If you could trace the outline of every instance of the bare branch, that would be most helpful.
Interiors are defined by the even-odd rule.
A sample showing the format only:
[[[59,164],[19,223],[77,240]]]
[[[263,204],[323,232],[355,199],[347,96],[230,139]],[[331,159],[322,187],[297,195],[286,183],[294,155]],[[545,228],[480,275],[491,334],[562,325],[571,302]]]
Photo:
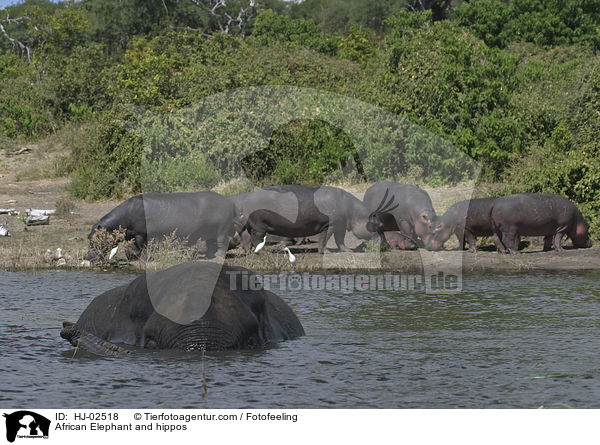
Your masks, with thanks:
[[[227,0],[192,0],[194,4],[202,8],[211,14],[215,18],[221,32],[228,33],[232,32],[232,27],[238,28],[243,36],[244,36],[246,27],[250,20],[254,17],[255,9],[258,6],[256,0],[250,0],[248,6],[245,8],[240,6],[239,12],[235,18],[230,15],[225,9],[227,6]],[[236,1],[240,4],[239,0]]]
[[[7,13],[7,19],[0,19],[0,30],[5,37],[10,41],[13,47],[17,47],[20,49],[21,55],[26,54],[27,56],[28,63],[31,63],[31,49],[20,41],[14,38],[10,37],[3,24],[19,24],[30,19],[27,16],[11,19]]]

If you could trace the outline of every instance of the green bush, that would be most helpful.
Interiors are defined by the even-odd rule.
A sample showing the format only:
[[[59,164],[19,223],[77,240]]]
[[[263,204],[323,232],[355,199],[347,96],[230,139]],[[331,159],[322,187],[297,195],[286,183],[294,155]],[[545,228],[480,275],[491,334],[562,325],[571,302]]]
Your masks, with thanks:
[[[182,157],[184,156],[166,157],[155,161],[142,164],[142,188],[144,192],[167,192],[182,191],[203,190],[210,189],[220,182],[221,176],[214,166],[209,163],[201,153],[194,153],[190,156]]]
[[[596,0],[513,0],[506,2],[499,0],[480,0],[473,2],[463,2],[456,10],[457,22],[470,29],[490,46],[505,47],[510,41],[519,40],[525,40],[540,45],[556,45],[576,43],[585,43],[595,48],[599,48],[600,40],[600,34],[597,29],[600,24],[600,1]]]
[[[514,77],[520,57],[495,49],[491,49],[470,33],[448,21],[439,22],[429,25],[427,21],[428,14],[422,14],[419,21],[411,22],[402,17],[387,21],[395,29],[386,41],[386,69],[382,81],[387,95],[380,100],[395,112],[404,114],[431,131],[441,136],[475,159],[482,163],[483,175],[489,178],[496,178],[511,159],[523,151],[526,140],[526,123],[512,112],[510,101],[515,82]]]
[[[99,199],[109,197],[121,197],[125,194],[137,193],[141,191],[140,169],[143,144],[141,138],[126,130],[124,123],[131,119],[131,115],[122,110],[114,110],[102,114],[97,120],[81,126],[81,137],[74,139],[70,161],[73,169],[71,185],[71,191],[77,198]]]
[[[357,155],[352,143],[348,137],[343,131],[322,121],[315,120],[292,122],[277,130],[273,135],[266,148],[244,159],[244,170],[247,177],[251,178],[254,182],[262,185],[269,184],[294,184],[319,185],[342,168]]]
[[[335,54],[337,49],[338,37],[332,34],[323,34],[315,23],[311,21],[303,19],[293,19],[287,16],[278,14],[270,10],[265,10],[260,12],[255,21],[252,34],[251,41],[258,45],[265,46],[271,45],[275,43],[290,42],[300,46],[304,46],[326,54]]]

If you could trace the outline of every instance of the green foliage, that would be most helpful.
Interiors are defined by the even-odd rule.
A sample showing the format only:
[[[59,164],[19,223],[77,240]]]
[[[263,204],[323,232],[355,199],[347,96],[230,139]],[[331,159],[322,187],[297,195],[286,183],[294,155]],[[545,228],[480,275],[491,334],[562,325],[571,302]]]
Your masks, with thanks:
[[[158,53],[151,47],[145,39],[139,39],[134,42],[132,50],[126,51],[124,63],[117,70],[115,82],[109,88],[110,93],[124,103],[133,103],[140,106],[149,107],[161,105],[164,98],[172,96],[175,92],[178,66],[177,56]]]
[[[451,22],[437,22],[430,26],[427,25],[426,14],[422,14],[416,28],[407,28],[409,22],[401,17],[389,21],[390,26],[395,26],[394,31],[387,40],[387,70],[384,77],[384,83],[388,96],[382,99],[393,111],[406,114],[427,128],[440,135],[483,164],[483,174],[490,178],[498,175],[512,158],[524,149],[526,123],[513,113],[510,106],[511,93],[519,58],[496,49],[490,49],[478,39]]]
[[[45,85],[38,84],[28,76],[20,76],[9,81],[4,81],[3,89],[0,95],[0,133],[10,138],[36,138],[54,131],[58,125],[58,120],[56,114],[51,105],[53,98],[53,92],[45,88]]]
[[[432,21],[432,15],[431,11],[410,12],[405,10],[398,13],[386,19],[385,24],[393,30],[393,34],[397,36],[400,34],[402,35],[413,32],[419,29],[428,27]]]
[[[557,45],[584,42],[596,48],[600,47],[600,34],[598,30],[600,25],[600,0],[513,0],[509,2],[498,0],[480,0],[475,2],[464,2],[456,10],[456,14],[458,23],[469,28],[490,46],[504,47],[512,40],[523,40],[542,45]]]
[[[293,18],[301,18],[309,20],[317,24],[322,32],[329,33],[347,33],[353,24],[364,28],[368,27],[378,33],[384,30],[384,22],[387,17],[394,15],[405,9],[407,5],[407,0],[372,0],[368,1],[360,0],[304,0],[304,1],[291,4],[288,9],[290,14]]]
[[[352,25],[348,35],[341,38],[338,43],[338,55],[342,58],[357,62],[365,62],[375,50],[374,37],[372,31],[360,28],[358,25]]]
[[[289,42],[298,45],[305,46],[326,54],[335,54],[338,37],[333,35],[322,34],[317,26],[314,22],[303,19],[293,19],[287,16],[277,14],[271,10],[263,10],[257,17],[253,28],[252,41],[259,45],[266,46],[271,45],[277,42]]]
[[[200,153],[193,153],[188,157],[180,156],[168,157],[164,157],[152,162],[143,165],[144,170],[142,174],[144,192],[167,192],[180,191],[203,190],[209,189],[218,184],[221,178],[220,174],[210,162]]]
[[[81,127],[80,137],[74,138],[71,157],[70,161],[73,169],[71,191],[78,198],[98,199],[108,197],[120,197],[127,193],[141,192],[140,173],[141,154],[143,149],[142,140],[124,128],[124,123],[131,119],[131,115],[121,110],[115,110],[103,114],[99,119]]]
[[[250,156],[244,160],[244,169],[247,176],[259,184],[296,184],[317,185],[321,184],[341,167],[345,167],[357,154],[350,139],[339,129],[321,121],[313,120],[311,121],[294,121],[278,129],[270,139],[268,147]]]

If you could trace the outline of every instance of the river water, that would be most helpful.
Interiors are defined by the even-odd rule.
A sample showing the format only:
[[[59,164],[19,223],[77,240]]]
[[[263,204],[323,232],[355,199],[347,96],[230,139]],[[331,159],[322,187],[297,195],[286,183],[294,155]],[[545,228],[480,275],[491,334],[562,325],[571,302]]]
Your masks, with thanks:
[[[509,274],[474,274],[463,277],[463,292],[453,295],[428,295],[416,292],[386,291],[341,292],[337,291],[277,292],[292,306],[305,327],[307,336],[260,351],[240,351],[207,354],[204,361],[208,390],[204,395],[201,376],[202,354],[167,351],[139,351],[124,357],[108,358],[78,353],[73,359],[74,348],[59,336],[62,320],[75,321],[93,297],[110,288],[129,282],[133,274],[66,271],[46,271],[37,273],[3,272],[0,276],[0,405],[9,408],[426,408],[475,408],[600,407],[600,272],[533,272]]]

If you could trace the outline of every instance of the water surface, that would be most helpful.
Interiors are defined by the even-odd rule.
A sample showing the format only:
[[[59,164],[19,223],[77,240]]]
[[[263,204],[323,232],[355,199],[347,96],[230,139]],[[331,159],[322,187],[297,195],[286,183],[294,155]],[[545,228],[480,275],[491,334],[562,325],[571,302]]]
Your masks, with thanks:
[[[571,406],[578,408],[600,408],[600,288],[600,272],[533,272],[509,274],[477,274],[464,276],[462,293],[455,295],[427,295],[422,293],[391,291],[341,292],[337,291],[277,292],[292,306],[305,327],[308,336],[261,351],[240,351],[207,354],[204,361],[209,389],[204,396],[201,379],[202,359],[200,353],[141,351],[124,357],[108,358],[79,354],[72,360],[74,348],[59,336],[62,320],[75,321],[93,297],[110,288],[129,282],[135,275],[70,271],[46,271],[37,273],[5,272],[0,275],[0,405],[9,408],[248,408],[526,408]]]

